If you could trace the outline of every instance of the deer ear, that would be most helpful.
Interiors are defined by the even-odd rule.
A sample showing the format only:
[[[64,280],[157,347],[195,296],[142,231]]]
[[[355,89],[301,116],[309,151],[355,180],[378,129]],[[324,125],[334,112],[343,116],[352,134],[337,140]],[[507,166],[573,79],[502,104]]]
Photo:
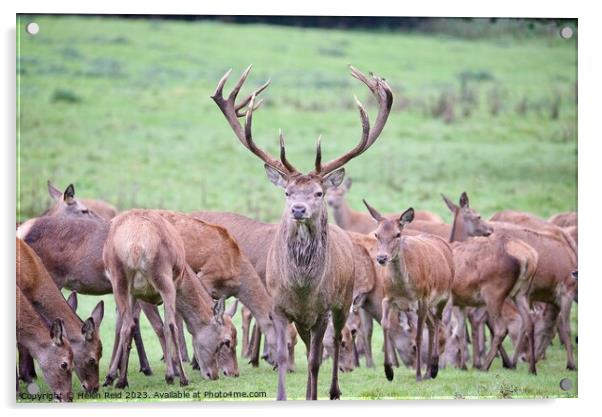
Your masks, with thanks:
[[[214,302],[213,311],[213,316],[214,314],[213,320],[218,324],[223,325],[224,323],[223,317],[225,309],[225,299],[222,297]]]
[[[93,311],[92,310],[91,317],[92,319],[96,329],[99,329],[104,316],[104,301],[101,300],[96,306]]]
[[[459,202],[460,203],[460,207],[464,208],[465,207],[469,207],[469,200],[466,192],[463,192],[460,197]]]
[[[399,219],[399,222],[402,227],[412,222],[414,218],[414,209],[411,207],[404,212],[402,214]]]
[[[344,189],[347,191],[351,188],[352,184],[352,179],[349,177],[347,177],[344,182],[343,185]]]
[[[73,184],[70,184],[66,189],[63,195],[63,200],[66,202],[68,202],[74,199],[75,195],[74,187]]]
[[[76,291],[72,291],[67,300],[68,305],[70,306],[74,313],[76,312],[78,304],[77,293]]]
[[[286,188],[288,181],[288,176],[284,173],[264,163],[264,167],[268,178],[273,184],[282,188]]]
[[[48,192],[51,198],[58,201],[59,200],[63,197],[63,193],[57,188],[54,186],[50,180],[47,181],[47,186]]]
[[[50,335],[52,340],[55,345],[60,346],[64,345],[64,339],[65,333],[64,324],[62,320],[57,318],[52,322],[50,330]]]
[[[357,313],[357,312],[363,305],[366,299],[367,295],[366,293],[361,293],[354,297],[352,304],[351,310],[353,313]]]
[[[345,176],[345,168],[341,168],[329,174],[325,177],[323,179],[323,184],[326,190],[327,189],[337,187],[342,184]]]
[[[382,215],[375,209],[371,206],[369,205],[365,199],[361,200],[363,201],[373,219],[377,222],[378,222],[382,219]]]
[[[448,198],[445,195],[441,194],[441,196],[448,208],[452,213],[456,213],[455,212],[458,208],[459,207],[455,204]]]
[[[86,341],[91,341],[93,338],[95,330],[95,326],[94,321],[92,317],[91,317],[87,319],[86,319],[82,327],[81,331]]]

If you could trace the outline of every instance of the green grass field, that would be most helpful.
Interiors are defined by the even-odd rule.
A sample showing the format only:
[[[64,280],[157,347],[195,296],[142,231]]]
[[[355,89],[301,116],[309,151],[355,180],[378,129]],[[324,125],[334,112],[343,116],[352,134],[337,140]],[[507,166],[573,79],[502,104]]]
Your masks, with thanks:
[[[36,37],[25,34],[22,27],[33,18],[22,16],[18,24],[18,173],[17,220],[23,221],[42,212],[49,203],[45,187],[48,178],[63,188],[74,182],[78,196],[103,198],[123,209],[134,207],[159,207],[185,211],[202,209],[232,211],[272,222],[279,217],[283,202],[281,193],[266,180],[262,163],[240,145],[210,97],[222,73],[232,67],[235,79],[251,63],[255,65],[243,93],[271,78],[264,105],[254,116],[254,137],[260,145],[276,153],[279,127],[286,133],[288,158],[305,171],[312,167],[316,137],[322,133],[324,159],[331,159],[354,146],[361,132],[352,94],[359,96],[373,119],[377,110],[365,87],[348,75],[347,63],[385,77],[395,91],[394,110],[380,139],[368,152],[348,164],[347,173],[355,181],[348,202],[359,211],[363,197],[384,212],[400,211],[408,207],[431,210],[451,219],[438,194],[444,193],[456,199],[462,190],[469,193],[472,205],[486,217],[499,209],[516,208],[546,217],[557,212],[577,209],[576,42],[549,35],[461,38],[432,34],[305,29],[262,25],[237,25],[212,22],[178,22],[67,17],[34,17],[42,29]],[[341,388],[345,399],[398,398],[548,397],[577,396],[576,374],[565,370],[565,356],[556,339],[546,360],[539,364],[539,377],[529,376],[523,363],[517,371],[502,370],[498,360],[490,373],[444,369],[436,380],[415,384],[411,370],[399,369],[392,384],[384,378],[382,366],[341,375]],[[276,397],[276,374],[265,363],[255,370],[241,360],[241,378],[207,382],[191,371],[192,383],[186,391],[266,391],[268,400]],[[164,385],[160,349],[146,323],[143,331],[155,374],[149,378],[137,374],[136,357],[131,358],[130,390],[154,393],[180,389]],[[287,378],[290,398],[305,397],[305,355],[300,345],[297,351],[298,371]],[[102,329],[105,347],[101,375],[105,375],[113,337],[114,302],[106,295],[107,310]],[[326,363],[321,372],[319,396],[327,396],[331,363]],[[97,298],[81,296],[80,308],[89,314]],[[569,392],[560,391],[559,380],[570,376],[575,387]],[[375,338],[376,362],[382,364],[378,331]]]

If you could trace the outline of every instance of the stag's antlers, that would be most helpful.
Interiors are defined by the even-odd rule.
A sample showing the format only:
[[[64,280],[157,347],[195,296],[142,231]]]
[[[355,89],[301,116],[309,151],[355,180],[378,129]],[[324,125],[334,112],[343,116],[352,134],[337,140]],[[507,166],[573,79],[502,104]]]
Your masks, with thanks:
[[[240,103],[236,105],[236,98],[250,71],[252,66],[248,66],[226,100],[223,96],[223,88],[232,70],[230,70],[221,78],[211,98],[215,101],[238,138],[243,145],[267,164],[280,172],[290,175],[301,174],[286,158],[284,137],[281,131],[279,136],[280,142],[280,161],[265,152],[254,143],[252,136],[252,113],[259,108],[263,100],[256,102],[256,97],[270,85],[269,80],[257,89]],[[377,100],[379,108],[374,128],[370,129],[368,114],[356,96],[355,98],[360,114],[362,125],[362,137],[357,146],[343,155],[323,165],[321,161],[321,146],[319,137],[316,151],[315,168],[310,174],[324,176],[346,164],[350,160],[365,152],[376,140],[382,131],[390,113],[393,99],[391,89],[383,78],[371,73],[371,79],[365,76],[361,71],[350,65],[351,75],[366,84]],[[245,116],[245,124],[243,128],[237,118]],[[246,106],[246,111],[242,111]]]

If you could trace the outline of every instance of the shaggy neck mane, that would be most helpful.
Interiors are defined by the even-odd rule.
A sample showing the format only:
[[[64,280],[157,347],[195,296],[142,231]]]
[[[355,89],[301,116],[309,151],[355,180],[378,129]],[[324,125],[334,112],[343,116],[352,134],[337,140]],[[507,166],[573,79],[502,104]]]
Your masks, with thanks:
[[[323,207],[318,217],[315,221],[306,223],[298,223],[287,218],[283,223],[282,233],[286,243],[286,251],[291,278],[301,284],[305,284],[308,282],[320,277],[325,265],[326,246],[328,237],[328,220],[326,208]]]

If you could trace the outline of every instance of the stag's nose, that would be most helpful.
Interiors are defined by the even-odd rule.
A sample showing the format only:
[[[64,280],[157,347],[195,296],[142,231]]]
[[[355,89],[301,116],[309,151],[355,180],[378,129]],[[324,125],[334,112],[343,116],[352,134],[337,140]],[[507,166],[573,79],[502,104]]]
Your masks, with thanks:
[[[296,204],[292,206],[291,210],[292,214],[295,219],[301,219],[305,217],[306,212],[306,208],[304,205]]]
[[[377,255],[376,260],[380,265],[385,265],[388,259],[388,256],[386,255],[380,254],[382,255]]]

